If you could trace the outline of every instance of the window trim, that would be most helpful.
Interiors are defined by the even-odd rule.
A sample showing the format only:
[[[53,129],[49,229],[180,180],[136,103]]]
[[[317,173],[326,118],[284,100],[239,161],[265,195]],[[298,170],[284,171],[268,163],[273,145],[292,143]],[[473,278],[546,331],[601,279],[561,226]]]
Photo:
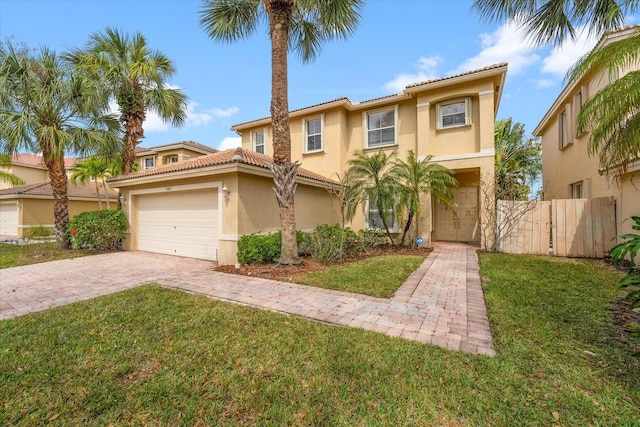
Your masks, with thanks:
[[[167,162],[167,163],[171,164],[172,163],[177,163],[179,160],[179,156],[177,155],[172,155],[168,157]]]
[[[399,121],[398,106],[397,104],[392,107],[386,107],[372,110],[368,110],[363,112],[363,137],[364,149],[377,149],[396,146],[399,144],[398,139],[398,131]],[[374,146],[369,146],[369,130],[378,130],[376,129],[369,129],[369,115],[377,113],[387,112],[389,111],[393,111],[394,117],[394,142],[390,144],[385,144]],[[389,128],[389,126],[385,128]]]
[[[150,169],[155,167],[155,157],[144,157],[142,162],[143,166],[143,169]],[[147,163],[148,160],[150,160],[152,164],[150,165],[152,166],[148,166]]]
[[[472,117],[473,111],[472,107],[473,105],[472,101],[471,96],[466,96],[464,97],[460,97],[448,99],[440,102],[436,103],[436,130],[442,130],[453,129],[472,125]],[[452,104],[460,103],[465,102],[465,124],[458,124],[447,126],[443,126],[442,115],[442,107]]]
[[[370,226],[370,211],[371,213],[370,204],[370,192],[371,188],[367,188],[367,193],[365,197],[363,205],[364,209],[364,229],[369,230],[373,230],[385,232],[384,228],[378,228]],[[389,209],[393,214],[393,223],[389,227],[389,232],[394,233],[399,233],[400,231],[397,214],[393,209]],[[378,209],[373,209],[376,211]]]
[[[320,114],[322,115],[309,117],[302,120],[303,149],[303,153],[307,154],[312,153],[323,152],[325,147],[324,142],[324,114]],[[307,132],[308,128],[307,123],[314,120],[320,119],[320,149],[308,150],[308,137],[316,134],[309,135]]]
[[[252,150],[255,152],[260,153],[257,149],[257,147],[255,137],[258,133],[262,133],[262,144],[263,150],[261,154],[267,154],[267,133],[266,128],[262,128],[260,129],[256,129],[252,131],[250,135],[251,141]]]
[[[561,151],[573,143],[572,130],[572,125],[571,112],[572,104],[566,104],[565,108],[558,114],[558,149]]]

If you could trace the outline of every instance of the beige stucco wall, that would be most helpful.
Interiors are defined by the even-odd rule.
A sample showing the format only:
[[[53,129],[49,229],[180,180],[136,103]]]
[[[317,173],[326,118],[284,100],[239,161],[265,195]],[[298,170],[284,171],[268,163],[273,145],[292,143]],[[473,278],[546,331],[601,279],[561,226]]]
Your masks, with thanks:
[[[21,165],[14,164],[8,167],[4,167],[0,168],[2,171],[13,174],[24,180],[25,184],[32,184],[48,180],[48,175],[47,170],[43,168],[22,166]],[[11,188],[11,185],[0,180],[0,189]]]
[[[19,203],[18,212],[18,237],[24,237],[30,228],[34,226],[45,226],[53,229],[55,221],[54,218],[54,206],[53,199],[39,198],[23,198],[3,199],[3,201],[15,201]],[[69,214],[70,218],[82,212],[99,210],[99,208],[97,200],[69,200]],[[112,203],[112,209],[117,208],[117,203]]]

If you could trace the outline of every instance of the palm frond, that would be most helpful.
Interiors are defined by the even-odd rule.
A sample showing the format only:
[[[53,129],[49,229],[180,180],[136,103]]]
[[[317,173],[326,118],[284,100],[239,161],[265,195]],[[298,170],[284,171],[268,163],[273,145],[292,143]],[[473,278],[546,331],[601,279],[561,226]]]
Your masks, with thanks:
[[[233,43],[251,36],[265,16],[264,5],[258,0],[205,0],[199,13],[200,17],[200,25],[205,31],[208,36],[215,41],[220,42]]]

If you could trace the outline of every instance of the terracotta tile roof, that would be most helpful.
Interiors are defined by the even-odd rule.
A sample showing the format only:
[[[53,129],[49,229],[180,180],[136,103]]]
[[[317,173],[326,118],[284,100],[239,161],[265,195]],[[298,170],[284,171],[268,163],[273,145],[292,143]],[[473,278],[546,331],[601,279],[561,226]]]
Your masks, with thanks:
[[[432,83],[456,78],[481,72],[499,68],[504,67],[508,65],[505,61],[501,63],[498,63],[474,70],[446,77],[433,79],[421,82],[411,84],[406,86],[407,89],[423,85]]]
[[[43,167],[45,167],[42,156],[28,153],[18,153],[11,156],[11,161],[12,163]],[[75,158],[65,157],[65,168],[70,168],[81,159]]]
[[[289,115],[302,111],[329,104],[336,102],[341,101],[350,109],[359,105],[396,97],[403,95],[404,91],[403,92],[391,94],[363,101],[355,102],[350,101],[347,97],[343,97],[293,110],[289,111]],[[466,72],[450,76],[410,84],[405,87],[405,90],[437,82],[444,81],[478,73],[504,67],[508,65],[506,62],[502,62]],[[231,126],[232,131],[253,123],[271,119],[269,116],[235,124]]]
[[[269,156],[238,147],[238,148],[221,151],[211,154],[197,157],[180,162],[167,164],[152,168],[115,177],[108,180],[109,183],[114,183],[131,179],[152,176],[167,174],[181,171],[185,171],[225,164],[240,163],[256,166],[268,169],[268,164],[274,160]],[[331,183],[335,183],[335,181],[310,171],[303,168],[298,168],[298,176],[321,182]]]
[[[198,143],[194,141],[189,140],[187,141],[180,141],[147,148],[143,147],[139,147],[139,146],[135,148],[136,153],[140,152],[151,151],[162,151],[163,148],[169,147],[177,145],[185,145],[197,149],[211,153],[215,153],[219,151],[219,150],[210,147],[203,144]]]
[[[50,181],[42,182],[9,188],[0,190],[0,196],[14,195],[18,196],[25,195],[54,197]],[[68,197],[72,198],[76,197],[81,198],[97,198],[94,184],[81,184],[73,185],[70,181],[68,184]],[[108,189],[109,198],[113,200],[117,200],[118,194],[114,189]],[[104,195],[104,191],[101,183],[99,185],[101,198]]]

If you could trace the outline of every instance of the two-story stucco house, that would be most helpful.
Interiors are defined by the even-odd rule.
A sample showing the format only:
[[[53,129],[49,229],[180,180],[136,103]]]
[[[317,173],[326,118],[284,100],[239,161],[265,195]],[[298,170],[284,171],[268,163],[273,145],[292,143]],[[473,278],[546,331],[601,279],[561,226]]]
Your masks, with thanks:
[[[412,84],[398,94],[361,102],[353,102],[345,97],[290,112],[290,123],[292,146],[292,160],[297,160],[307,169],[327,177],[335,177],[347,171],[354,152],[374,153],[379,150],[396,151],[399,158],[406,159],[407,151],[412,150],[420,159],[432,154],[433,160],[453,170],[460,186],[456,190],[456,213],[441,203],[425,198],[418,223],[420,227],[418,233],[427,244],[432,240],[479,242],[482,223],[479,206],[481,182],[493,183],[494,167],[494,125],[507,71],[507,64],[501,63],[458,75]],[[271,118],[264,118],[235,125],[231,128],[242,136],[242,148],[266,154],[273,154]],[[353,228],[360,229],[372,226],[374,214],[367,203],[352,222]]]
[[[579,81],[571,83],[564,88],[536,128],[532,134],[542,137],[543,175],[543,196],[545,200],[573,198],[585,198],[614,197],[616,204],[616,218],[618,235],[631,231],[631,223],[623,221],[633,215],[640,215],[640,161],[635,162],[628,170],[627,174],[619,179],[609,179],[600,168],[598,157],[588,155],[589,132],[577,134],[576,119],[583,104],[611,81],[607,70],[598,72],[594,71],[587,74]],[[636,25],[606,34],[598,42],[595,49],[626,37],[639,30],[640,26]],[[633,67],[620,70],[614,78],[619,78],[631,71],[640,69],[640,62]]]
[[[402,159],[411,149],[420,157],[434,155],[434,160],[454,170],[460,186],[456,191],[457,215],[426,198],[419,222],[426,243],[432,240],[480,241],[479,189],[483,175],[493,182],[494,166],[494,123],[507,71],[507,64],[498,64],[466,73],[410,85],[398,94],[358,103],[342,98],[291,112],[292,159],[303,163],[297,174],[296,222],[298,229],[309,230],[320,224],[338,224],[339,216],[329,189],[336,186],[336,175],[344,172],[355,151],[396,150]],[[273,152],[270,118],[265,118],[236,125],[231,128],[242,135],[242,147],[145,169],[109,180],[109,185],[121,191],[130,226],[124,245],[125,249],[151,251],[213,260],[223,264],[234,264],[237,260],[237,241],[241,235],[280,230],[279,210],[273,191],[272,175],[268,167]],[[351,225],[356,229],[367,228],[369,213],[366,206]]]

